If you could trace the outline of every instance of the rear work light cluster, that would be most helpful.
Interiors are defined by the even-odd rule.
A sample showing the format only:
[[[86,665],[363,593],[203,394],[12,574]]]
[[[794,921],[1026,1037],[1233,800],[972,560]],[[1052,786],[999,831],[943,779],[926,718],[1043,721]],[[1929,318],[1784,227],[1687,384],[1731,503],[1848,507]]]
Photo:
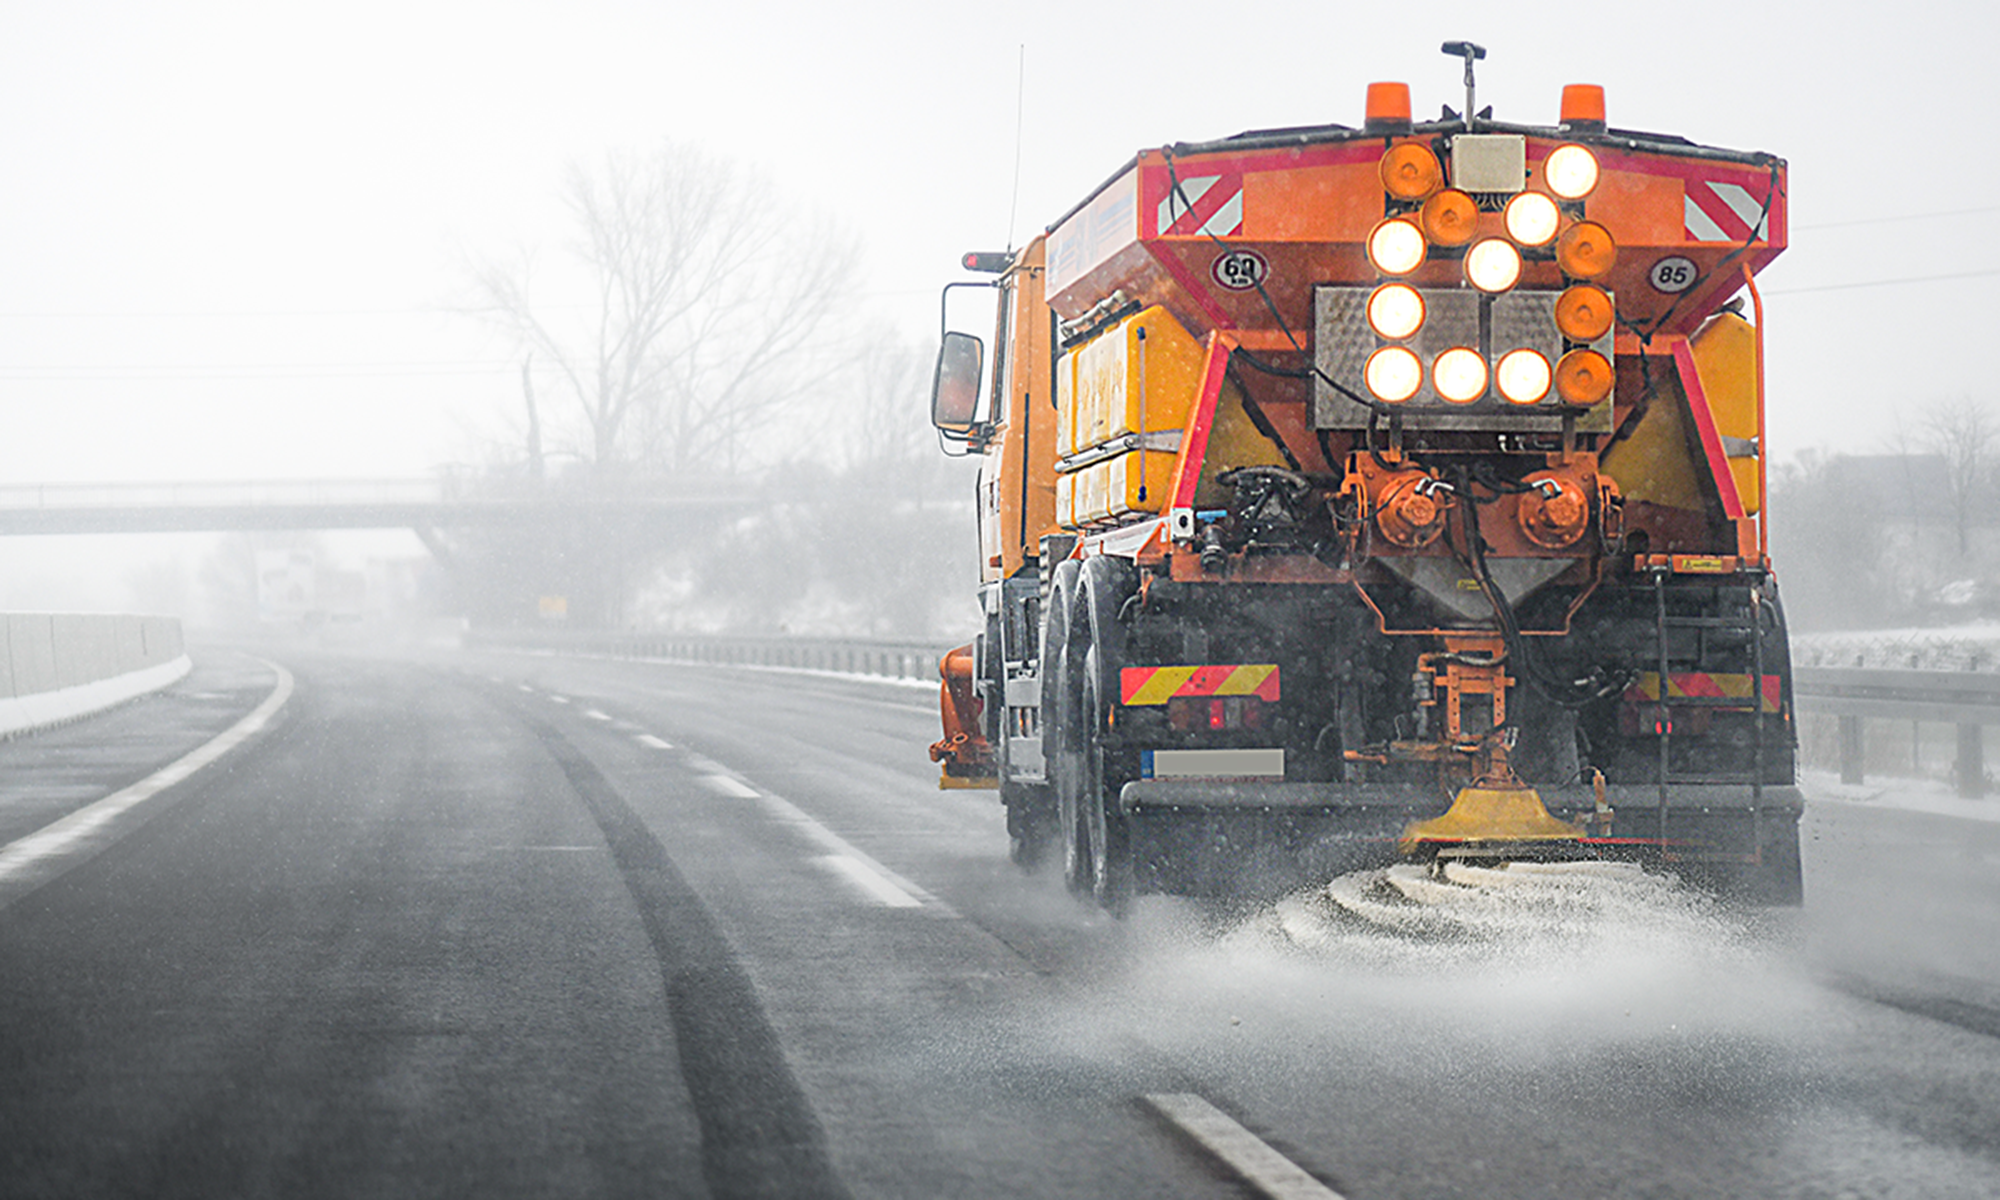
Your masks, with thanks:
[[[1617,245],[1609,230],[1586,215],[1585,203],[1599,183],[1599,165],[1592,149],[1576,142],[1558,145],[1530,172],[1525,134],[1467,132],[1395,141],[1378,161],[1385,216],[1369,232],[1364,251],[1379,280],[1372,288],[1333,286],[1316,289],[1317,364],[1330,379],[1358,384],[1373,403],[1448,413],[1527,413],[1598,406],[1611,395],[1613,381],[1610,343],[1616,305],[1602,284],[1616,260]],[[1322,427],[1346,425],[1366,413],[1359,405],[1330,404],[1323,388],[1315,422]],[[1537,284],[1523,285],[1532,264],[1554,264],[1533,270]]]
[[[1234,695],[1230,696],[1196,696],[1171,698],[1167,704],[1169,721],[1172,728],[1180,732],[1263,729],[1265,722],[1265,702],[1255,695]]]

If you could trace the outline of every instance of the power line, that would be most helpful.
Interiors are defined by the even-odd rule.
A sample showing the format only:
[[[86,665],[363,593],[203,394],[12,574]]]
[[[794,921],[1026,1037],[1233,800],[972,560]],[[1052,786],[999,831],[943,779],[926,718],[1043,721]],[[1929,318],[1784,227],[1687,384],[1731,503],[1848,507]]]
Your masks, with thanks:
[[[1983,207],[1977,208],[1928,213],[1865,218],[1794,226],[1791,231],[1799,232],[1952,217],[1989,214],[2000,212],[2000,207]]]
[[[1769,289],[1763,293],[1769,295],[1792,295],[1832,291],[1991,277],[2000,274],[2000,268],[1975,271],[1881,280],[1848,282],[1797,288]]]

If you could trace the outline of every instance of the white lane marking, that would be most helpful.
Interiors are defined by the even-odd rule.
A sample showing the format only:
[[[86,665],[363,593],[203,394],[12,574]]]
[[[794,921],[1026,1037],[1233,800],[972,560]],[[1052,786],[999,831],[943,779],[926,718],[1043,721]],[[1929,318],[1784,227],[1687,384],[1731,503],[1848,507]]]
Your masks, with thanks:
[[[570,703],[569,698],[556,694],[549,694],[548,699],[553,703],[565,705]]]
[[[640,744],[658,750],[673,750],[672,744],[653,735],[641,733],[635,736],[634,740]]]
[[[607,722],[612,719],[607,713],[594,709],[585,709],[582,715],[587,719],[603,722]]]
[[[497,684],[503,683],[503,679],[499,676],[495,675],[488,675],[487,678],[490,683]]]
[[[516,684],[518,690],[524,693],[533,693],[535,689],[526,683]]]
[[[920,907],[921,902],[857,858],[847,855],[822,856],[816,861],[831,868],[857,884],[870,895],[886,906],[903,908]]]
[[[739,798],[759,798],[759,792],[731,776],[714,774],[704,774],[699,777],[703,784],[722,795]]]
[[[41,829],[0,848],[0,884],[26,880],[30,888],[60,872],[49,860],[76,849],[78,863],[117,839],[116,830],[97,836],[121,815],[214,762],[262,729],[289,699],[295,686],[292,674],[281,665],[259,659],[276,673],[278,680],[271,693],[246,716],[208,742],[134,784],[79,809]],[[9,888],[0,891],[0,907],[26,891]],[[95,836],[98,845],[88,845]]]
[[[776,818],[795,827],[801,834],[825,848],[832,856],[853,860],[940,916],[956,919],[960,916],[953,908],[925,890],[891,870],[788,801],[775,795],[761,794],[760,801]]]
[[[959,914],[941,900],[888,868],[785,799],[751,787],[719,763],[697,754],[689,754],[686,761],[701,774],[697,777],[708,787],[731,797],[756,798],[777,820],[792,826],[808,839],[823,847],[830,857],[850,860],[922,907],[946,918],[959,919]],[[840,870],[852,874],[853,867],[839,866]]]
[[[1237,1173],[1246,1182],[1269,1200],[1342,1200],[1341,1194],[1332,1190],[1199,1095],[1188,1092],[1144,1095],[1145,1102]]]

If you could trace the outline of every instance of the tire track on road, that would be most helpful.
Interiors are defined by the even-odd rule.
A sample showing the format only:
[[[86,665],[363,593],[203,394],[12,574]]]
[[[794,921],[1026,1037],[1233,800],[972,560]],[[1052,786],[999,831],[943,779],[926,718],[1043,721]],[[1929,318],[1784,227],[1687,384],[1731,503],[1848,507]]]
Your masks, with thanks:
[[[658,840],[595,765],[557,728],[523,712],[520,717],[563,771],[601,829],[637,907],[661,967],[685,1084],[692,1097],[701,1129],[704,1175],[711,1193],[718,1198],[792,1196],[845,1198],[848,1194],[832,1167],[824,1132],[789,1067],[749,977],[701,901]]]

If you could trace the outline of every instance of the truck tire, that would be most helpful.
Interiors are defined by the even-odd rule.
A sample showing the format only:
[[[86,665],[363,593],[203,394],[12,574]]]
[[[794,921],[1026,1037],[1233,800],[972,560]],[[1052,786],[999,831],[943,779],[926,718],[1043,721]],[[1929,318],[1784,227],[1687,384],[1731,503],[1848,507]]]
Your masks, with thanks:
[[[1083,756],[1080,740],[1083,707],[1081,665],[1072,659],[1070,649],[1077,620],[1077,592],[1082,563],[1066,559],[1054,568],[1048,600],[1044,608],[1044,627],[1041,641],[1042,723],[1046,769],[1055,801],[1055,826],[1051,849],[1060,849],[1063,880],[1073,895],[1086,889],[1088,877],[1088,848],[1084,837],[1082,805],[1078,802],[1082,790]]]
[[[1108,769],[1110,754],[1100,742],[1110,708],[1102,691],[1100,647],[1092,646],[1088,655],[1085,682],[1085,712],[1091,722],[1092,735],[1084,756],[1084,786],[1081,794],[1088,867],[1088,893],[1097,905],[1118,918],[1127,914],[1134,890],[1134,873],[1125,819],[1120,809],[1118,792],[1124,781]]]
[[[1125,654],[1124,630],[1117,616],[1136,588],[1136,568],[1127,560],[1100,555],[1084,562],[1080,580],[1078,617],[1072,624],[1072,635],[1087,630],[1088,647],[1080,657],[1072,644],[1070,656],[1082,660],[1083,762],[1079,799],[1087,851],[1089,895],[1106,911],[1122,917],[1128,909],[1135,889],[1135,874],[1126,820],[1120,805],[1120,793],[1129,773],[1120,754],[1106,745],[1109,719]]]

